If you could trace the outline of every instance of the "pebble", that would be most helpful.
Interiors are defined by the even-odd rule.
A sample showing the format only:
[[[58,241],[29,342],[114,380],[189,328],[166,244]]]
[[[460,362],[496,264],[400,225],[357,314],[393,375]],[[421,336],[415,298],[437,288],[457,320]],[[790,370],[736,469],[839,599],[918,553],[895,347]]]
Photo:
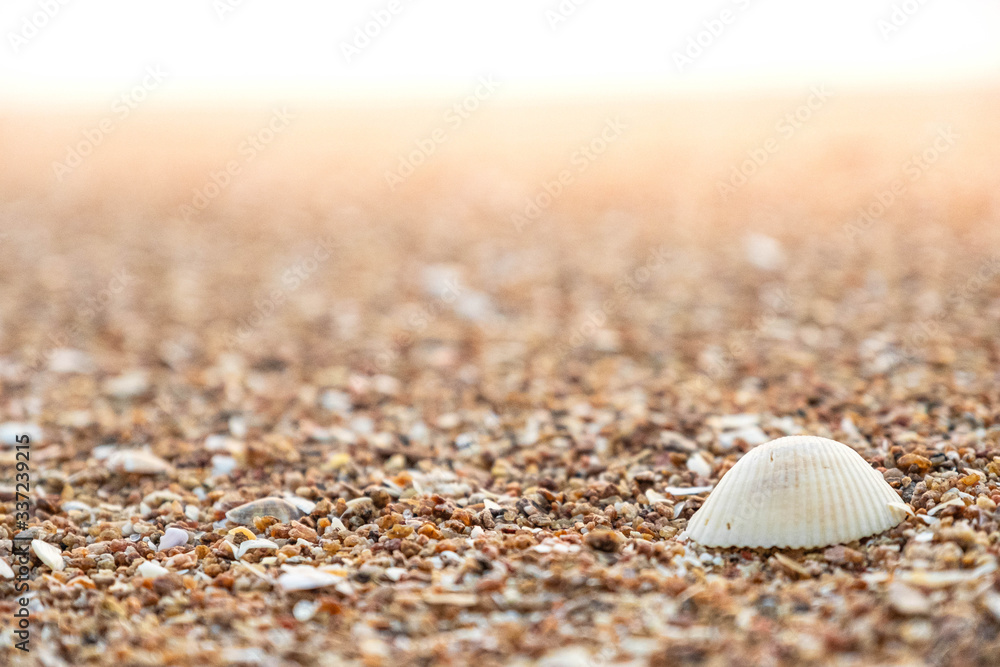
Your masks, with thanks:
[[[294,606],[292,611],[294,618],[300,622],[306,622],[312,619],[321,606],[320,603],[314,600],[299,600]]]
[[[916,466],[921,472],[928,470],[932,464],[928,458],[914,453],[908,453],[898,458],[896,462],[896,467],[903,471],[907,471],[912,466]]]
[[[145,450],[137,449],[128,449],[124,450],[117,450],[106,459],[105,464],[112,471],[121,473],[147,475],[156,475],[172,472],[172,467],[169,463],[157,456]]]
[[[154,578],[169,574],[169,570],[155,562],[146,560],[137,567],[136,572],[139,576],[150,578]]]
[[[48,361],[48,367],[51,372],[62,374],[87,374],[91,373],[96,369],[96,365],[92,357],[88,354],[80,350],[69,348],[56,348],[50,351]]]
[[[428,604],[432,605],[456,607],[470,607],[475,606],[478,602],[478,596],[473,593],[461,593],[457,592],[443,593],[429,592],[424,592],[423,601]]]
[[[624,540],[621,535],[614,531],[601,529],[596,529],[586,534],[584,538],[587,545],[596,550],[607,552],[614,552],[619,550]]]
[[[932,604],[929,598],[917,589],[899,581],[893,581],[888,584],[887,588],[888,602],[897,613],[907,616],[914,615],[924,615],[929,614],[932,608]]]
[[[232,456],[226,455],[215,455],[211,457],[211,464],[212,468],[211,472],[212,476],[228,476],[240,466],[238,460]]]
[[[749,233],[744,238],[744,247],[746,259],[755,267],[768,271],[777,271],[785,265],[785,255],[780,242],[776,239],[770,236],[758,233]]]
[[[102,388],[105,394],[117,399],[130,399],[143,395],[148,391],[150,387],[147,375],[144,371],[132,371],[108,379],[103,383]]]

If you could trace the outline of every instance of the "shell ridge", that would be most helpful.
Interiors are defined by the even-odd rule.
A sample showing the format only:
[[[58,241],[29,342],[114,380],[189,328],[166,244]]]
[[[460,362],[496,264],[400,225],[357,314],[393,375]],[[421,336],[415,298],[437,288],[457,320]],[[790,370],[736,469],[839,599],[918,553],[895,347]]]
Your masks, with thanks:
[[[884,486],[888,486],[884,483],[884,479],[878,479],[882,476],[865,462],[865,479],[871,490],[870,503],[871,507],[869,511],[877,511],[877,516],[873,517],[873,522],[876,524],[877,532],[881,532],[889,528],[891,519],[889,511],[885,501]]]
[[[850,464],[845,472],[854,472],[846,476],[850,484],[850,492],[844,509],[845,513],[857,519],[857,525],[856,529],[842,535],[841,539],[848,541],[854,540],[864,534],[871,534],[876,531],[877,527],[868,513],[862,510],[860,498],[864,498],[867,488],[867,482],[869,478],[864,474],[856,474],[859,472],[852,459],[848,459]]]
[[[859,529],[856,525],[853,517],[851,517],[850,525],[839,528],[834,524],[834,507],[844,507],[846,504],[845,491],[843,485],[838,483],[833,486],[833,496],[830,500],[834,506],[830,507],[828,513],[829,539],[844,539],[841,533],[852,532]],[[826,449],[826,456],[834,475],[836,474],[836,469],[837,449],[831,446]]]
[[[734,489],[729,497],[723,499],[719,506],[719,511],[712,517],[716,520],[710,526],[716,533],[716,541],[729,543],[743,539],[739,533],[745,529],[739,520],[739,514],[733,515],[736,508],[732,507],[734,498],[738,498],[743,495],[745,487],[745,480],[752,475],[742,475],[735,467],[747,459],[744,455],[725,475],[730,478],[730,488]],[[731,525],[729,529],[724,529],[727,524]],[[728,522],[726,516],[730,516]],[[735,475],[731,474],[736,471]]]
[[[827,531],[825,524],[825,515],[823,511],[825,504],[826,493],[818,493],[816,494],[807,494],[808,501],[807,512],[812,519],[808,524],[809,528],[808,535],[808,540],[813,543],[822,541]],[[826,448],[821,442],[815,456],[809,457],[809,476],[810,480],[820,479],[824,476],[822,463]]]

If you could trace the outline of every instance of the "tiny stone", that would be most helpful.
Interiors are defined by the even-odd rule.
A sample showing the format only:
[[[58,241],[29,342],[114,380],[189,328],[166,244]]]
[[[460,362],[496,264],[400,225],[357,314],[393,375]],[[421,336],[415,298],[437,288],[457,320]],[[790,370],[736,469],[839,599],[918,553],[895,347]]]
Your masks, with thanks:
[[[585,537],[586,544],[595,550],[607,552],[613,552],[618,551],[624,539],[616,532],[610,530],[598,529],[588,533]]]
[[[930,613],[932,606],[931,601],[919,590],[899,581],[892,581],[887,588],[888,600],[893,609],[898,613],[904,615],[922,615]]]

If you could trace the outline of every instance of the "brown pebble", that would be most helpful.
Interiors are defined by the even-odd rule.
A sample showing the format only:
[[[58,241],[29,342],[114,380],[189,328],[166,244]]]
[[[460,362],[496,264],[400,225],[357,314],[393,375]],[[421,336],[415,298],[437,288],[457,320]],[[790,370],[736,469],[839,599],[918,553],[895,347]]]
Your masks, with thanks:
[[[911,466],[915,466],[922,472],[929,470],[932,464],[929,458],[913,453],[908,453],[900,457],[897,461],[897,467],[901,470],[909,470]]]
[[[585,537],[585,541],[587,545],[596,550],[607,552],[615,552],[619,550],[624,540],[620,534],[615,531],[599,529],[589,532]]]
[[[843,545],[836,545],[825,550],[824,555],[824,560],[839,565],[856,565],[864,563],[864,556],[862,553]]]
[[[391,496],[384,488],[376,486],[372,486],[365,489],[365,495],[370,498],[375,507],[380,509],[386,507],[391,501]]]
[[[290,530],[289,531],[289,537],[292,539],[304,539],[305,541],[315,543],[318,539],[317,531],[297,521],[292,521]]]

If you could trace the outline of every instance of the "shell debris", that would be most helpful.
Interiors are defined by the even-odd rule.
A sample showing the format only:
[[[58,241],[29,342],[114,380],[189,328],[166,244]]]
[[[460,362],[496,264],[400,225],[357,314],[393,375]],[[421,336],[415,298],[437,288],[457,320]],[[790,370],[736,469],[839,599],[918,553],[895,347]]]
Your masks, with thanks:
[[[31,549],[42,562],[54,571],[62,571],[65,567],[65,562],[61,550],[57,547],[39,539],[33,539],[31,542]]]
[[[255,539],[251,540],[247,540],[241,543],[236,554],[236,559],[242,559],[245,554],[251,549],[278,549],[279,545],[270,540],[264,539]]]
[[[187,531],[176,527],[169,527],[161,538],[157,548],[158,551],[161,551],[186,544],[189,538]]]
[[[282,498],[269,497],[248,502],[230,510],[225,515],[228,520],[243,525],[252,525],[255,518],[267,516],[273,516],[283,524],[295,519],[301,518],[304,514],[300,509],[290,502]]]

